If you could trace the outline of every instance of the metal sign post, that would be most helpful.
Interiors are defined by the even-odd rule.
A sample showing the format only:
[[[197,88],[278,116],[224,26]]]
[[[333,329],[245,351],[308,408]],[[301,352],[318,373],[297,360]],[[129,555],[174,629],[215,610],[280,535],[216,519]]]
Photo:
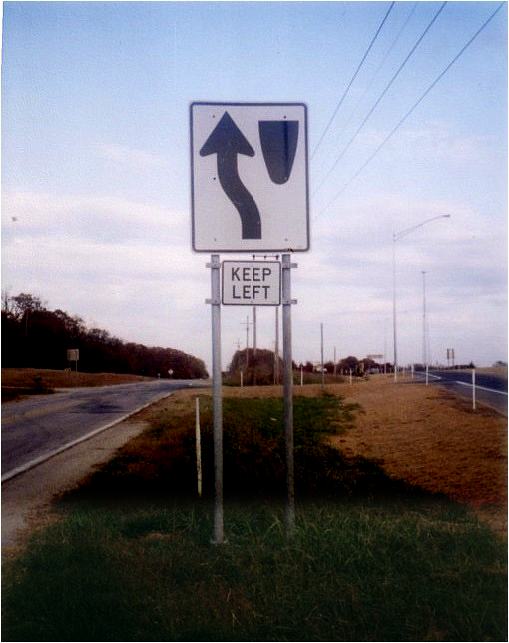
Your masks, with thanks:
[[[211,257],[211,263],[206,266],[211,268],[211,297],[210,301],[212,314],[212,359],[213,381],[213,418],[214,440],[214,458],[215,492],[213,544],[224,544],[223,490],[223,426],[222,393],[221,350],[221,295],[220,291],[221,275],[220,256],[214,253]]]
[[[297,301],[291,299],[291,268],[298,266],[291,263],[291,256],[287,254],[282,254],[282,298],[283,310],[282,314],[283,332],[283,372],[284,422],[286,454],[286,464],[287,500],[285,516],[285,520],[287,535],[291,536],[295,528],[295,504],[294,481],[293,424],[293,383],[292,360],[291,331],[291,305]]]

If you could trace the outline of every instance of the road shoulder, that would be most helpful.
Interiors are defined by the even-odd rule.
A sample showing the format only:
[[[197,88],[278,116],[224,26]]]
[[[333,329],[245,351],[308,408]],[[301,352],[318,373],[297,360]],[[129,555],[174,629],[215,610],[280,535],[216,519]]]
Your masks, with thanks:
[[[117,450],[147,427],[146,422],[137,418],[123,421],[80,444],[51,458],[47,461],[24,473],[3,483],[2,488],[2,556],[8,556],[16,553],[26,542],[33,530],[44,526],[56,519],[58,514],[52,502],[55,496],[77,485],[81,479],[95,468],[109,461]]]

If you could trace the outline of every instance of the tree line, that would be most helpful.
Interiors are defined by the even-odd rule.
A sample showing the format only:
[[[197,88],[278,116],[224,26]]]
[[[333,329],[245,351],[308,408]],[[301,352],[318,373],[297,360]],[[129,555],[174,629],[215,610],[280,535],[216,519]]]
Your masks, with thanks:
[[[201,359],[174,348],[150,347],[141,344],[124,341],[99,328],[87,328],[83,319],[77,315],[73,316],[62,310],[49,310],[39,297],[24,293],[10,297],[5,291],[2,295],[2,367],[62,369],[72,366],[67,360],[67,350],[79,349],[79,371],[123,373],[184,379],[208,377],[205,365]]]

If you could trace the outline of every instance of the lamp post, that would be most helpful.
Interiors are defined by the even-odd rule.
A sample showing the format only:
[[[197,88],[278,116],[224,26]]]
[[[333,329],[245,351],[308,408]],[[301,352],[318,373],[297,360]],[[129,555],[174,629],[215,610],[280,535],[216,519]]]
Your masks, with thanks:
[[[443,214],[427,219],[416,225],[392,234],[392,251],[393,273],[393,336],[394,358],[394,382],[397,382],[398,361],[397,356],[397,319],[396,296],[396,242],[417,229],[433,221],[444,218],[450,218],[451,214]]]
[[[428,365],[427,337],[426,307],[426,271],[422,271],[423,298],[422,326],[422,359],[425,369]]]

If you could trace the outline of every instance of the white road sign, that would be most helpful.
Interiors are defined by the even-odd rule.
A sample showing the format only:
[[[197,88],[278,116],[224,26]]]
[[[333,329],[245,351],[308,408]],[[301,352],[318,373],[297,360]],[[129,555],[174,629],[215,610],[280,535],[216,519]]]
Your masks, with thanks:
[[[305,251],[309,248],[308,178],[307,159],[307,112],[305,104],[241,103],[214,103],[196,102],[191,104],[192,227],[193,250],[201,252]]]
[[[79,349],[67,349],[67,360],[70,361],[78,361],[79,359]]]
[[[280,280],[281,268],[279,262],[245,261],[224,261],[222,267],[223,280],[222,297],[223,305],[280,305]]]

